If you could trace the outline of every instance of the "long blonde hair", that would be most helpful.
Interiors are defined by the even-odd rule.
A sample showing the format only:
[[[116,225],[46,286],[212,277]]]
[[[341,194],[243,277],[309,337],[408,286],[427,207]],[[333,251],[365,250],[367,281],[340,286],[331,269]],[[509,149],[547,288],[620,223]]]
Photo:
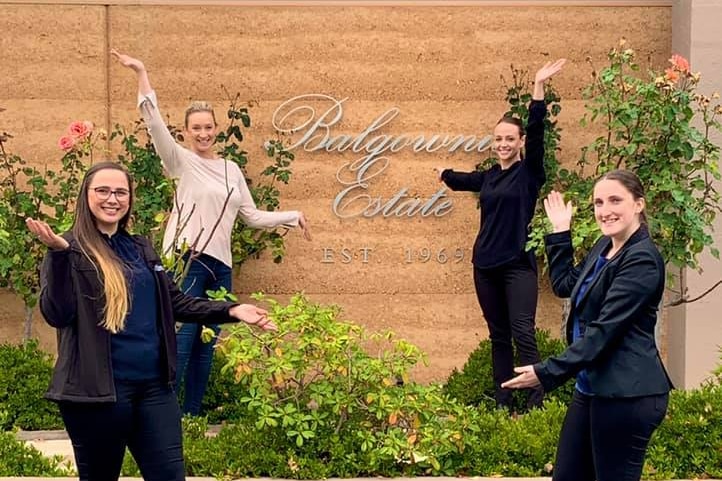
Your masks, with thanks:
[[[119,164],[112,162],[101,162],[90,167],[84,176],[76,204],[75,215],[72,231],[82,251],[94,266],[103,285],[105,301],[103,312],[103,317],[99,324],[110,332],[115,333],[123,330],[126,318],[130,308],[130,302],[127,283],[123,268],[123,263],[117,256],[102,237],[96,226],[96,220],[90,209],[88,201],[89,186],[95,174],[99,171],[107,169],[117,170],[123,172],[127,178],[130,192],[128,211],[119,222],[118,228],[125,229],[131,214],[134,196],[132,186],[132,178],[126,169]]]

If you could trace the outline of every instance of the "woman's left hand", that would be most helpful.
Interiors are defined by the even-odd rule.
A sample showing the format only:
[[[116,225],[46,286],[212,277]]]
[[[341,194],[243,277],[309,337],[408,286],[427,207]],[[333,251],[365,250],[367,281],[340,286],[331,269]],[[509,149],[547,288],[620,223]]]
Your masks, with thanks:
[[[514,368],[514,372],[519,373],[519,375],[501,384],[501,388],[514,389],[532,388],[540,385],[540,382],[536,374],[532,365],[523,366]]]
[[[553,62],[551,61],[548,62],[537,71],[535,75],[535,83],[542,83],[558,73],[566,62],[566,59],[561,58]]]
[[[267,311],[252,304],[241,304],[231,307],[229,310],[229,315],[250,325],[254,325],[263,330],[277,331],[277,325],[267,318]]]
[[[301,212],[299,215],[299,220],[298,222],[303,234],[304,238],[309,241],[312,241],[311,237],[309,225],[307,220],[304,214]]]
[[[558,73],[566,62],[566,59],[559,59],[553,62],[549,61],[541,68],[536,72],[532,95],[532,100],[544,100],[545,97],[544,86],[545,81]]]

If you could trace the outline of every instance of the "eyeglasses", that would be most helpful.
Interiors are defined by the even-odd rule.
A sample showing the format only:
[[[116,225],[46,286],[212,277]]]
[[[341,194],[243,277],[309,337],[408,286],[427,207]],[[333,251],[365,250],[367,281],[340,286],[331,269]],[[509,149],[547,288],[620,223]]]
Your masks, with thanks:
[[[100,200],[106,200],[110,198],[114,194],[118,202],[122,202],[128,200],[130,195],[129,190],[125,189],[116,189],[114,190],[109,187],[105,186],[100,186],[92,189]]]

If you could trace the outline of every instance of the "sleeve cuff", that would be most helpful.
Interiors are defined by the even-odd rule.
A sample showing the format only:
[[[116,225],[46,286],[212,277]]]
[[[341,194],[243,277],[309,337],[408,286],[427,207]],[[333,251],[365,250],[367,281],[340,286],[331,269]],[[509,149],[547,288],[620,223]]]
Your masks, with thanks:
[[[149,102],[153,107],[157,107],[157,98],[156,94],[154,90],[146,95],[141,94],[143,93],[138,92],[137,97],[137,107],[140,108],[145,102]]]
[[[545,235],[545,244],[549,245],[570,242],[571,240],[571,233],[570,229],[565,231]]]

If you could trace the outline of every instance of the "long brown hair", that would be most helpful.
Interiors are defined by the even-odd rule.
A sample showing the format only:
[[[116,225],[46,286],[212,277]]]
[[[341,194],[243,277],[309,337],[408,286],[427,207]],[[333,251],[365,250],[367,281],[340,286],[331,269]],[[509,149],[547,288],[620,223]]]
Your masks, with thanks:
[[[91,166],[83,178],[77,200],[72,232],[82,251],[95,267],[104,289],[105,303],[102,319],[99,324],[114,334],[124,329],[125,319],[130,308],[130,303],[127,284],[123,269],[123,264],[103,238],[96,226],[96,219],[90,209],[88,201],[89,186],[95,174],[102,170],[111,169],[123,172],[127,179],[130,193],[128,210],[118,224],[118,229],[126,229],[131,213],[134,199],[132,178],[127,170],[119,164],[112,162],[101,162]]]

